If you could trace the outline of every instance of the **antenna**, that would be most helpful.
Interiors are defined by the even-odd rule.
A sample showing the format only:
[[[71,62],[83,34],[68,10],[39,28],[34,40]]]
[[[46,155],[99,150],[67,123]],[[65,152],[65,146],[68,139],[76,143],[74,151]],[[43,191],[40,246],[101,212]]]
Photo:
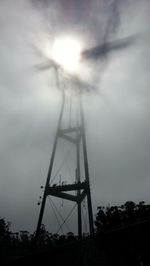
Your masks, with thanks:
[[[58,122],[58,124],[56,132],[52,151],[44,192],[41,204],[41,206],[35,237],[35,241],[37,241],[41,227],[46,203],[47,197],[50,196],[61,199],[76,203],[77,206],[78,234],[79,239],[81,239],[83,234],[82,211],[81,211],[83,200],[87,199],[89,230],[90,235],[94,235],[94,229],[92,207],[89,170],[87,149],[85,128],[84,115],[83,105],[82,100],[82,88],[91,87],[87,83],[80,80],[77,76],[67,73],[67,78],[69,77],[73,83],[75,88],[77,86],[76,95],[76,103],[79,114],[79,122],[73,125],[72,116],[73,116],[72,103],[70,101],[69,112],[69,124],[67,127],[64,122],[65,111],[67,104],[68,91],[59,83],[58,74],[64,72],[63,67],[58,64],[53,60],[46,58],[42,57],[45,59],[45,65],[39,66],[37,67],[42,70],[53,68],[55,71],[59,87],[61,87],[62,96],[62,100]],[[75,177],[74,181],[67,184],[65,182],[61,182],[63,176],[59,175],[59,180],[58,184],[52,184],[51,182],[52,174],[54,166],[54,161],[57,165],[56,155],[55,157],[58,147],[58,142],[63,141],[72,144],[76,155],[75,164]],[[86,50],[82,51],[81,56],[81,61],[92,60],[102,58],[112,51],[120,49],[127,47],[131,43],[132,39],[130,37],[125,39],[114,42],[105,43]],[[81,168],[84,169],[82,177],[81,175]],[[83,163],[81,157],[81,153],[83,156]],[[72,102],[71,96],[70,97]]]

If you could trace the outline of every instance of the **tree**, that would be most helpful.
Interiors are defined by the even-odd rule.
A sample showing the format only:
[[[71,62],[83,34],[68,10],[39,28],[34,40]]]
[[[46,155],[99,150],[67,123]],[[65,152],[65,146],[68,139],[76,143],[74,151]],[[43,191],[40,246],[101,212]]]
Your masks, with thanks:
[[[10,231],[9,230],[10,226],[10,222],[6,221],[5,220],[4,218],[0,218],[0,241],[3,241],[5,238],[5,240],[9,238],[8,237],[10,236]]]
[[[112,206],[104,207],[100,206],[97,208],[98,210],[96,217],[95,225],[96,227],[96,231],[99,232],[103,230],[110,229],[119,226],[135,222],[147,217],[148,219],[150,216],[150,205],[145,205],[145,202],[143,201],[139,202],[139,204],[136,204],[132,201],[128,201],[124,204],[120,206]]]

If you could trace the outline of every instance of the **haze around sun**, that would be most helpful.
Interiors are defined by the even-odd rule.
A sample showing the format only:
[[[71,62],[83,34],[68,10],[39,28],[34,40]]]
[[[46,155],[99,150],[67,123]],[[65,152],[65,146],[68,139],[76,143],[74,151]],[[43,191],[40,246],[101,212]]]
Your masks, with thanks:
[[[82,49],[82,46],[81,41],[75,38],[69,36],[65,36],[63,37],[59,37],[55,38],[52,46],[51,53],[51,58],[57,63],[65,70],[70,73],[76,73],[79,71],[80,65],[80,57]]]

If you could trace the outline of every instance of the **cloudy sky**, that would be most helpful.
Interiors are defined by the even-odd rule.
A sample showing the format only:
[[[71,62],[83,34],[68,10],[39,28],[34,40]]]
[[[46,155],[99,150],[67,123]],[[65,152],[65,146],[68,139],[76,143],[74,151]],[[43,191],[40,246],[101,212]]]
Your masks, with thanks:
[[[97,86],[98,90],[84,94],[84,105],[85,111],[87,143],[94,214],[98,205],[119,204],[129,200],[150,202],[150,126],[149,122],[150,108],[149,74],[150,66],[150,53],[149,44],[150,38],[149,19],[150,5],[149,1],[109,1],[93,0],[84,0],[82,5],[80,1],[53,1],[1,0],[0,6],[0,111],[0,216],[12,222],[12,230],[35,230],[39,209],[37,202],[41,192],[40,186],[45,183],[59,112],[61,97],[60,92],[56,89],[53,74],[47,71],[41,73],[36,71],[34,65],[43,63],[43,58],[33,50],[36,46],[42,53],[46,53],[46,47],[51,46],[55,37],[65,33],[82,37],[85,49],[107,41],[134,35],[138,36],[131,46],[123,50],[112,52],[102,62],[98,60],[85,66],[85,73],[90,71],[88,78],[93,86]]]

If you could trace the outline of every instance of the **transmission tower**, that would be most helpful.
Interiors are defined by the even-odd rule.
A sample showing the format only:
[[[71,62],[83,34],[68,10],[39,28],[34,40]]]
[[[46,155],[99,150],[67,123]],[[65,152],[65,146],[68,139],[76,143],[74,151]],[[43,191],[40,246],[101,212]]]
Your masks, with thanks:
[[[62,101],[60,113],[52,152],[51,157],[47,178],[44,190],[43,198],[42,199],[40,212],[36,232],[35,239],[38,239],[39,234],[42,222],[47,197],[51,196],[70,201],[75,202],[77,206],[78,236],[80,240],[82,237],[82,229],[83,225],[81,207],[82,209],[82,202],[87,199],[88,219],[89,227],[89,231],[90,235],[94,234],[93,216],[92,209],[92,205],[90,187],[89,171],[88,162],[87,151],[85,130],[84,119],[84,115],[81,97],[82,97],[81,92],[79,92],[77,98],[77,102],[79,118],[77,125],[72,125],[71,120],[71,114],[70,117],[70,123],[66,128],[63,124],[63,117],[65,114],[64,110],[67,104],[67,95],[64,89],[62,95]],[[56,158],[55,156],[57,151],[58,143],[62,139],[72,144],[76,154],[75,159],[75,181],[68,184],[64,184],[64,182],[58,184],[52,185],[50,181],[51,180],[54,163],[57,164]],[[84,170],[84,176],[81,177],[81,165]],[[81,151],[82,153],[83,161],[81,161]]]

